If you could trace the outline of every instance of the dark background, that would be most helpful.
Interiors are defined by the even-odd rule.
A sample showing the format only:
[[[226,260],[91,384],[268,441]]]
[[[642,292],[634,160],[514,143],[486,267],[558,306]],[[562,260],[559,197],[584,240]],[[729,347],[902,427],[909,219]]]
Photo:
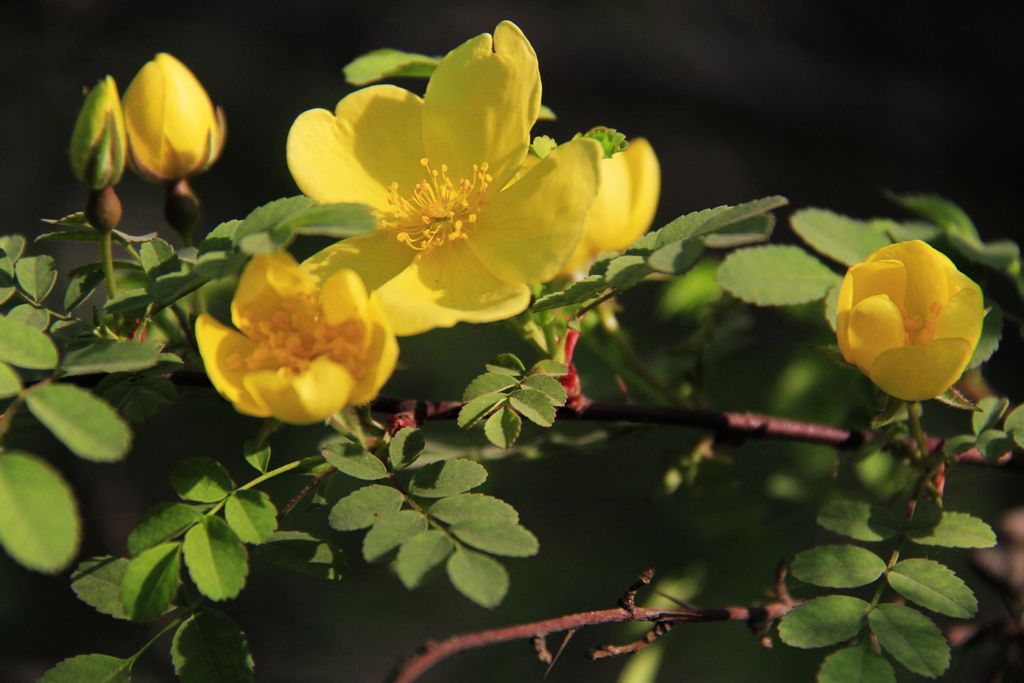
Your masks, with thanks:
[[[340,67],[364,52],[382,46],[438,55],[509,17],[521,26],[540,55],[545,101],[560,117],[536,130],[562,139],[599,123],[650,139],[663,165],[660,223],[688,211],[780,193],[795,207],[823,206],[859,217],[901,214],[884,200],[883,191],[930,191],[953,198],[970,213],[985,238],[1020,237],[1021,75],[1024,71],[1024,9],[1020,3],[824,3],[807,1],[482,3],[450,2],[126,2],[50,1],[0,4],[0,200],[3,232],[40,233],[39,219],[79,211],[86,196],[68,171],[67,146],[83,88],[110,72],[123,90],[137,69],[157,51],[171,51],[193,70],[228,115],[227,149],[214,169],[193,184],[206,203],[206,229],[296,190],[285,165],[284,144],[290,122],[308,107],[332,107],[347,91]],[[356,533],[342,538],[351,564],[345,580],[334,585],[285,574],[254,574],[243,597],[225,608],[248,632],[260,681],[379,681],[398,656],[430,637],[611,605],[637,572],[651,564],[667,575],[701,576],[696,601],[705,605],[761,600],[776,562],[818,540],[810,525],[834,465],[829,450],[756,443],[736,450],[726,482],[661,500],[650,495],[686,432],[648,429],[572,453],[552,449],[533,459],[517,456],[494,464],[485,491],[511,500],[543,544],[539,558],[509,561],[513,590],[494,613],[472,606],[442,580],[410,594],[383,568],[361,562]],[[242,477],[237,445],[256,429],[207,392],[161,414],[139,436],[129,463],[88,467],[53,448],[53,459],[72,480],[86,516],[83,555],[123,552],[124,537],[149,504],[172,495],[163,482],[176,458],[193,455],[217,456]],[[65,577],[40,577],[0,558],[0,680],[31,680],[59,659],[89,651],[126,656],[149,637],[145,628],[112,621],[74,600]],[[786,364],[823,326],[800,316],[770,313],[758,320],[757,344],[733,354],[718,372],[715,397],[720,407],[765,410],[862,426],[832,400],[838,385],[866,395],[865,383],[813,358]],[[662,681],[810,681],[820,658],[784,647],[763,651],[741,625],[683,626],[668,637]],[[514,346],[501,327],[463,328],[404,342],[402,359],[414,369],[398,373],[388,392],[452,398],[491,355]],[[538,681],[540,673],[526,643],[468,654],[433,673],[432,681]],[[1020,499],[1020,481],[966,469],[950,487],[949,502],[996,522],[999,510]],[[586,663],[580,655],[590,645],[632,638],[624,629],[578,634],[550,681],[615,681],[623,662]],[[138,233],[159,229],[160,191],[127,175],[119,190],[126,209],[123,229]],[[138,680],[171,679],[166,644],[160,644],[135,667]],[[275,444],[287,455],[305,456],[315,438],[285,433]],[[650,326],[648,293],[626,300],[626,320]],[[1008,391],[1020,376],[1006,360],[992,376]],[[651,346],[672,333],[668,326],[648,329]],[[956,667],[949,680],[971,680]],[[963,416],[946,419],[962,431]],[[783,219],[776,235],[790,238]]]

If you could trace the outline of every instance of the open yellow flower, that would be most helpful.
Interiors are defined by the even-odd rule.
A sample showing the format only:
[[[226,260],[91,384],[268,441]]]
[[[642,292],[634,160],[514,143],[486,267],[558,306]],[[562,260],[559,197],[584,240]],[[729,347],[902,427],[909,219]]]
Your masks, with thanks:
[[[222,109],[214,107],[207,93],[197,78],[181,61],[166,53],[160,53],[140,70],[126,90],[123,101],[124,113],[127,129],[131,166],[143,178],[152,182],[173,182],[204,171],[214,163],[222,151],[226,133],[226,123]]]
[[[342,268],[354,269],[378,293],[398,335],[408,335],[461,322],[490,322],[523,312],[530,300],[529,284],[554,278],[582,235],[585,217],[596,192],[600,145],[592,140],[579,140],[559,147],[519,182],[508,184],[527,156],[530,131],[539,113],[541,86],[536,54],[516,25],[502,21],[491,35],[481,33],[445,56],[430,79],[424,99],[396,86],[378,85],[356,91],[339,102],[334,113],[320,108],[302,113],[293,124],[287,142],[288,167],[302,192],[320,202],[361,202],[373,207],[378,217],[378,230],[330,246],[303,264],[320,281]]]
[[[840,286],[837,322],[837,340],[845,359],[855,365],[886,393],[907,401],[924,400],[941,394],[954,384],[967,366],[979,341],[984,313],[982,294],[978,285],[959,271],[949,258],[922,241],[915,240],[886,246],[873,253],[867,260],[850,268]]]
[[[638,138],[631,141],[628,147],[599,163],[599,190],[588,214],[584,236],[563,268],[563,274],[571,275],[584,269],[602,253],[622,251],[649,229],[655,216],[660,192],[660,164],[647,139]]]
[[[368,296],[361,279],[353,272],[343,268],[319,285],[288,253],[255,256],[245,268],[231,306],[232,322],[239,331],[229,328],[205,313],[196,322],[196,339],[210,379],[216,389],[242,413],[259,417],[271,417],[293,424],[307,424],[321,420],[345,406],[369,403],[392,373],[398,354],[398,345],[375,295]]]

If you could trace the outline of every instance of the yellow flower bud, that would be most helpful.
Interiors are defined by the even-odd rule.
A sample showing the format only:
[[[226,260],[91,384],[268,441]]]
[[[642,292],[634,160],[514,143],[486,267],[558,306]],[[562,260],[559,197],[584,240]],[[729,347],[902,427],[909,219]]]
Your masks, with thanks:
[[[120,98],[115,81],[111,76],[106,76],[87,94],[73,131],[70,147],[71,167],[76,177],[94,190],[102,190],[118,183],[122,175],[125,161],[126,143],[125,125]]]
[[[862,263],[852,266],[841,283],[837,313],[837,340],[845,359],[855,365],[886,393],[903,400],[916,401],[931,398],[943,393],[957,381],[969,362],[978,343],[984,316],[983,298],[979,286],[959,271],[949,258],[922,241],[915,240],[890,245],[877,250]]]
[[[274,418],[292,424],[307,424],[322,420],[348,405],[362,405],[373,399],[394,370],[399,348],[375,293],[369,296],[361,279],[351,270],[341,269],[319,285],[287,252],[280,253],[254,256],[244,270],[231,305],[231,317],[237,332],[204,313],[196,321],[196,339],[209,377],[215,388],[243,414]]]
[[[166,53],[160,53],[140,70],[125,92],[124,107],[130,153],[129,162],[138,175],[152,182],[173,182],[204,171],[214,163],[221,153],[226,131],[226,124],[222,110],[213,106],[206,91],[190,70],[177,59]]]

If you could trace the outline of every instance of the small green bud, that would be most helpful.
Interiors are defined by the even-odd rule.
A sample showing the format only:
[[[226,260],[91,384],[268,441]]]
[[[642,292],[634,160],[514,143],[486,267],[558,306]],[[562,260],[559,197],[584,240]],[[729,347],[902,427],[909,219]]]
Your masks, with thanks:
[[[102,190],[118,183],[123,173],[127,145],[123,112],[116,84],[111,76],[105,76],[87,94],[75,125],[70,147],[71,167],[76,177],[94,190]]]
[[[600,143],[604,151],[605,158],[610,158],[615,154],[626,150],[629,145],[625,135],[612,128],[597,126],[584,133],[577,133],[573,138],[573,140],[583,137],[594,139]]]
[[[544,135],[534,137],[533,142],[530,148],[531,152],[540,159],[544,159],[552,151],[559,145],[554,139],[549,136]]]

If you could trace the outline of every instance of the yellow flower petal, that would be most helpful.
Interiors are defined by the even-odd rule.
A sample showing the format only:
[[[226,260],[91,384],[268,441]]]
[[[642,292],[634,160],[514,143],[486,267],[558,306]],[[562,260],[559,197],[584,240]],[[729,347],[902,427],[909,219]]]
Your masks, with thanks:
[[[253,324],[269,318],[279,311],[284,301],[313,297],[317,291],[316,280],[300,267],[291,255],[286,252],[278,252],[274,254],[254,256],[243,272],[231,306],[232,322],[242,332],[248,334]]]
[[[850,303],[851,307],[869,297],[884,293],[900,308],[904,307],[908,275],[905,265],[897,260],[887,259],[885,260],[873,260],[852,266],[848,271],[852,286]]]
[[[896,260],[903,264],[906,274],[905,301],[896,303],[905,308],[908,315],[925,318],[933,303],[945,304],[949,297],[948,282],[948,270],[955,267],[945,255],[919,240],[915,240],[893,244],[882,248],[869,257],[869,262],[878,262],[884,260]]]
[[[362,319],[365,315],[368,297],[365,286],[362,280],[354,271],[347,269],[342,269],[327,279],[321,287],[320,301],[324,318],[328,324],[335,325],[351,319]]]
[[[414,259],[416,252],[405,245],[400,243],[390,234],[379,231],[350,238],[325,248],[304,261],[301,267],[318,281],[322,282],[341,269],[349,269],[355,271],[360,277],[368,290],[376,289],[405,269]]]
[[[255,401],[243,385],[243,376],[246,372],[244,361],[255,349],[256,344],[237,332],[220,323],[210,315],[202,314],[197,318],[195,330],[197,343],[206,368],[207,375],[217,391],[234,405],[238,411],[251,416],[264,417],[269,415],[266,409]]]
[[[907,401],[925,400],[941,394],[957,381],[971,358],[973,347],[969,342],[962,339],[948,338],[935,340],[928,343],[890,349],[878,356],[868,374],[873,382],[888,394]]]
[[[582,236],[587,212],[597,191],[598,177],[597,166],[602,154],[600,146],[595,140],[580,139],[558,147],[520,180],[497,195],[482,213],[479,223],[473,229],[467,241],[471,249],[494,275],[509,282],[542,282],[556,276]]]
[[[423,139],[427,155],[434,164],[447,163],[454,178],[472,178],[472,165],[487,162],[496,188],[502,188],[520,167],[528,150],[531,129],[538,116],[541,97],[541,86],[536,54],[529,42],[517,26],[505,20],[496,27],[494,35],[484,34],[471,39],[446,55],[431,77],[427,87],[423,115]],[[410,150],[406,158],[419,160]]]
[[[244,385],[256,401],[266,407],[267,412],[279,420],[293,424],[309,424],[324,419],[340,409],[346,404],[354,383],[352,376],[345,367],[325,357],[320,357],[311,361],[307,369],[296,375],[291,375],[285,370],[266,370],[247,373],[243,379]]]
[[[905,334],[902,315],[897,307],[887,295],[879,294],[865,299],[856,305],[849,314],[848,323],[848,348],[852,361],[863,371],[867,372],[881,353],[893,348],[903,346]]]
[[[387,188],[393,182],[398,182],[401,194],[406,195],[423,176],[419,161],[424,155],[421,131],[424,102],[413,93],[391,85],[377,85],[353,92],[338,103],[334,115],[323,109],[310,110],[299,116],[293,124],[287,140],[287,163],[293,177],[303,193],[321,203],[344,202],[365,203],[380,211],[386,208]]]
[[[349,398],[349,404],[360,405],[370,402],[375,397],[394,370],[398,358],[399,348],[387,318],[376,294],[372,294],[367,307],[368,320],[370,324],[369,334],[370,338],[363,364],[370,371],[357,381]]]
[[[634,240],[627,235],[630,227],[632,184],[631,172],[624,151],[599,162],[599,188],[593,204],[587,215],[585,235],[581,242],[595,255],[605,252],[621,250]]]
[[[438,327],[450,327],[459,322],[490,322],[511,317],[523,311],[530,302],[530,290],[525,284],[504,282],[496,277],[476,258],[465,240],[460,240],[423,254],[398,275],[380,287],[377,292],[397,336],[413,335]]]
[[[630,141],[629,147],[622,154],[629,166],[631,179],[631,203],[632,207],[628,232],[632,237],[622,248],[638,238],[650,228],[655,216],[660,196],[661,182],[660,164],[649,142],[642,137]]]
[[[972,282],[956,293],[942,309],[937,318],[934,333],[934,339],[953,338],[959,338],[968,341],[972,347],[976,346],[980,337],[984,315],[984,307],[980,288]]]

